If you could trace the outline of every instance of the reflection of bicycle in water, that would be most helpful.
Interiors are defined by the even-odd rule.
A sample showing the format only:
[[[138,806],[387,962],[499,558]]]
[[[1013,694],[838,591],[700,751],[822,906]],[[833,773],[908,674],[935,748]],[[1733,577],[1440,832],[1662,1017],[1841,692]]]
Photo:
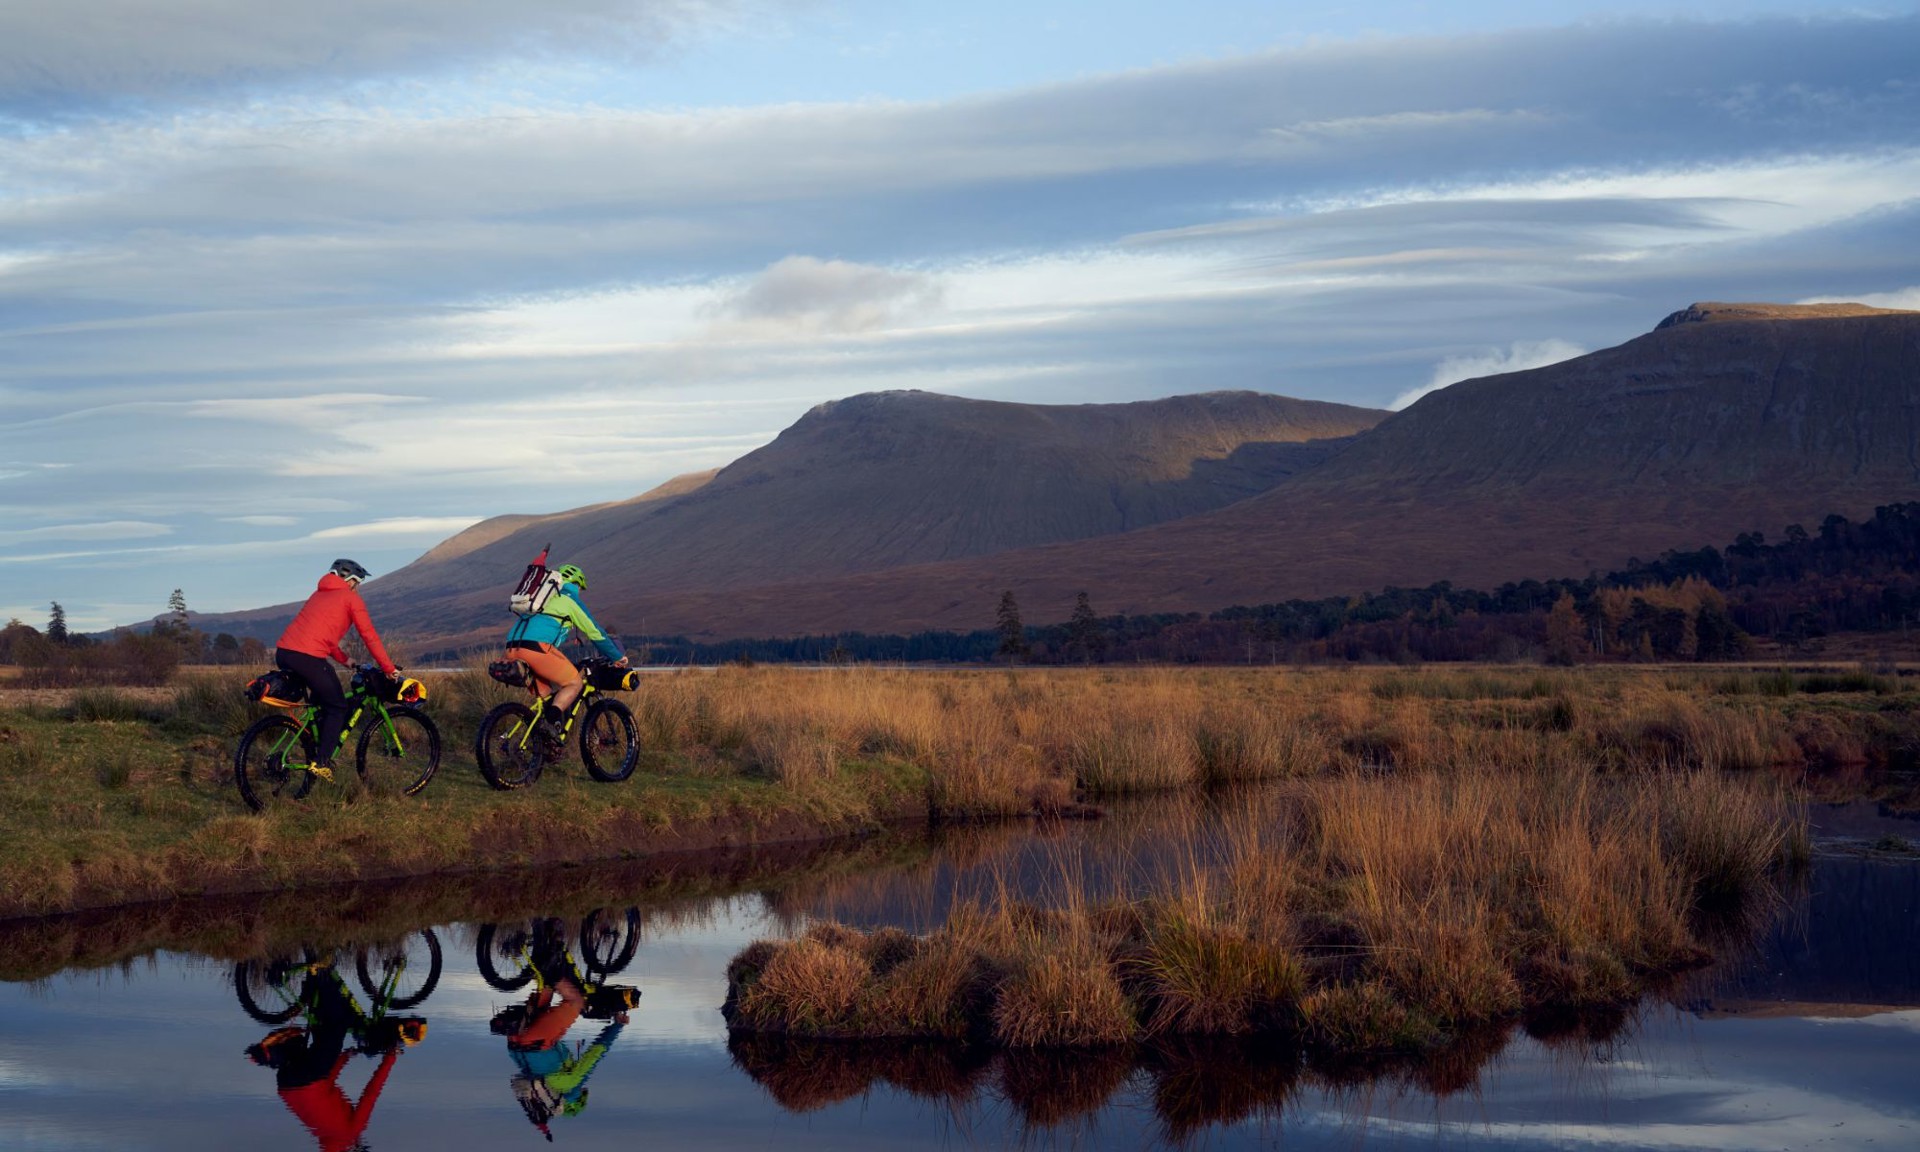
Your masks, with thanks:
[[[438,939],[431,929],[423,929],[391,943],[356,947],[352,956],[361,991],[383,1012],[416,1007],[432,993],[442,973],[442,950]],[[339,958],[326,959],[308,950],[300,959],[250,960],[234,965],[235,995],[248,1015],[264,1024],[282,1024],[300,1012],[299,977],[317,964],[336,964]]]
[[[583,970],[568,946],[565,923],[556,917],[523,925],[487,925],[481,930],[477,956],[484,980],[503,991],[534,984],[525,1002],[502,1009],[490,1020],[490,1030],[504,1037],[516,1070],[509,1083],[527,1119],[551,1142],[550,1120],[579,1114],[589,1101],[586,1083],[621,1032],[641,994],[637,987],[602,982],[630,962],[638,943],[638,912],[630,908],[625,914],[592,913],[582,923],[580,943],[588,962]],[[592,1040],[567,1043],[565,1034],[580,1019],[608,1021]]]
[[[554,934],[564,946],[566,925],[557,918],[482,925],[477,936],[476,963],[481,975],[490,986],[501,991],[516,991],[534,980],[537,974],[533,965],[533,944],[543,932]],[[624,970],[634,957],[640,940],[640,913],[635,907],[620,911],[603,908],[592,911],[582,919],[576,941],[584,966],[579,977],[583,985],[597,984]]]
[[[236,996],[249,1015],[265,1023],[280,1023],[302,1015],[301,1024],[281,1024],[245,1051],[251,1061],[274,1070],[281,1101],[313,1134],[322,1152],[342,1152],[365,1148],[362,1137],[399,1053],[424,1039],[428,1023],[420,1016],[396,1014],[396,1010],[417,1005],[431,992],[441,972],[439,946],[431,932],[422,932],[388,948],[361,948],[356,954],[357,975],[371,1005],[364,1009],[331,957],[301,961],[245,962],[235,967]],[[356,1053],[378,1058],[380,1063],[355,1102],[337,1081]],[[412,957],[409,944],[423,953]]]

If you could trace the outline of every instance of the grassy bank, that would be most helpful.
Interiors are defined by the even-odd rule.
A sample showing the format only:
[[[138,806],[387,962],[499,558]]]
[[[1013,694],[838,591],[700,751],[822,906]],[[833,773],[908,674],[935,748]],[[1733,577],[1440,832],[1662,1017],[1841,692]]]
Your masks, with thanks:
[[[1695,771],[1616,776],[1557,765],[1534,771],[1487,766],[1447,771],[1346,771],[1295,784],[1249,806],[1139,898],[1115,897],[1067,873],[1044,905],[995,898],[961,903],[943,928],[923,936],[817,924],[796,940],[753,944],[730,967],[729,1023],[737,1031],[817,1038],[945,1039],[1014,1049],[1123,1046],[1178,1037],[1274,1036],[1321,1053],[1420,1053],[1535,1015],[1621,1010],[1663,978],[1707,962],[1716,939],[1766,901],[1770,874],[1805,851],[1803,823],[1774,783]]]
[[[1444,775],[1490,767],[1534,773],[1765,770],[1814,779],[1913,763],[1920,755],[1913,717],[1920,699],[1902,679],[1874,674],[1652,669],[1224,670],[1096,669],[923,671],[728,669],[648,676],[631,700],[646,751],[632,781],[592,785],[572,758],[525,793],[488,791],[470,759],[473,727],[489,706],[514,694],[475,674],[431,676],[429,706],[446,736],[441,773],[421,797],[351,797],[322,784],[299,812],[248,815],[232,787],[230,759],[237,734],[256,713],[237,693],[245,674],[190,674],[175,688],[0,697],[0,917],[200,893],[262,891],[325,882],[629,855],[651,850],[846,832],[905,815],[957,818],[1063,811],[1079,796],[1226,785],[1255,779],[1311,779],[1363,769]]]

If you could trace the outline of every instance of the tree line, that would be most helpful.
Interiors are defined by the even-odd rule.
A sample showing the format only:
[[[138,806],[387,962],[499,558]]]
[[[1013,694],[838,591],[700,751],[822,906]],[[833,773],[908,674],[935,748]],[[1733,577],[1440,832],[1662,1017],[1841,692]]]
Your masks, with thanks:
[[[17,682],[25,686],[52,687],[85,684],[155,685],[165,683],[180,664],[258,665],[266,661],[271,653],[257,637],[238,638],[226,632],[210,634],[193,627],[182,589],[175,589],[169,600],[168,612],[145,631],[125,627],[99,638],[70,630],[63,605],[53,601],[45,630],[37,629],[15,618],[0,628],[0,664],[18,668]]]

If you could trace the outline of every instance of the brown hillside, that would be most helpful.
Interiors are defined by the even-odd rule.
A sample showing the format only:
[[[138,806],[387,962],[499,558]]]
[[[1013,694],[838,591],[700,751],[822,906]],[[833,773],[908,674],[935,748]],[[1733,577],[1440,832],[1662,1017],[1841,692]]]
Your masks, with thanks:
[[[1865,517],[1878,504],[1920,497],[1920,314],[1837,306],[1698,305],[1677,313],[1645,337],[1556,366],[1459,383],[1428,396],[1311,469],[1226,508],[1116,536],[853,577],[706,593],[603,595],[603,613],[630,627],[713,636],[989,627],[1001,589],[1013,588],[1033,622],[1063,619],[1080,589],[1105,613],[1193,610],[1437,581],[1486,586],[1517,578],[1581,574],[1670,548],[1725,541],[1741,531],[1814,523],[1829,512]]]
[[[503,597],[529,558],[551,540],[554,558],[579,564],[590,574],[595,602],[827,578],[1117,533],[1217,508],[1244,499],[1327,457],[1339,442],[1385,418],[1386,412],[1247,392],[1224,392],[1126,404],[1048,406],[973,400],[920,392],[866,394],[817,406],[770,443],[698,483],[664,487],[640,498],[543,517],[491,519],[448,541],[403,570],[367,586],[376,617],[397,633],[434,634],[501,623]]]

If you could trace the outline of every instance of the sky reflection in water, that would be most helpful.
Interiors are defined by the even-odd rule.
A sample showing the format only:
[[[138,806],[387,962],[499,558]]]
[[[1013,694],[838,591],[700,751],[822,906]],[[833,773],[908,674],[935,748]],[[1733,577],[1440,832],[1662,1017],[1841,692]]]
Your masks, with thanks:
[[[1245,1059],[1213,1064],[1178,1055],[1116,1069],[1082,1057],[1054,1063],[955,1060],[950,1052],[861,1061],[858,1048],[807,1052],[776,1061],[730,1055],[720,1012],[726,961],[744,944],[824,907],[886,920],[898,914],[904,889],[952,883],[942,862],[898,882],[692,902],[649,921],[634,961],[611,980],[640,985],[645,997],[590,1078],[587,1107],[549,1121],[556,1147],[850,1148],[879,1147],[1147,1147],[1181,1138],[1204,1148],[1501,1147],[1909,1147],[1920,1145],[1920,1009],[1915,967],[1914,897],[1920,874],[1913,864],[1826,859],[1813,876],[1811,901],[1783,922],[1757,957],[1671,1005],[1650,1005],[1611,1040],[1543,1043],[1520,1034],[1459,1091],[1437,1096],[1409,1075],[1346,1088]],[[230,963],[164,953],[121,969],[63,974],[34,984],[0,984],[0,1149],[32,1150],[310,1149],[319,1146],[275,1092],[275,1074],[242,1055],[270,1030],[246,1016],[236,999]],[[547,1146],[513,1097],[514,1061],[487,1021],[523,994],[490,988],[476,968],[474,926],[441,926],[445,971],[417,1012],[430,1023],[426,1038],[397,1057],[366,1129],[367,1148],[521,1149]],[[348,1100],[358,1100],[378,1060],[356,1055],[338,1078]],[[599,1035],[601,1023],[581,1019],[566,1035],[573,1042]]]

